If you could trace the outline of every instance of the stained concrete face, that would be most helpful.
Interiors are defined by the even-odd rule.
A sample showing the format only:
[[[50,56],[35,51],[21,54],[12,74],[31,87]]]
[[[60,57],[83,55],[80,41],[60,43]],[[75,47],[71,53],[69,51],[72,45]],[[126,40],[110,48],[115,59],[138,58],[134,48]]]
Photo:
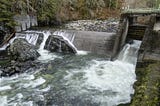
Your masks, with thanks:
[[[156,31],[160,31],[160,21],[159,21],[155,23],[154,26],[153,30]]]
[[[17,32],[20,32],[28,29],[29,28],[33,26],[37,26],[37,18],[35,16],[23,15],[16,15],[18,16],[14,16],[14,19],[17,23],[18,24],[15,28]]]
[[[114,33],[99,32],[89,31],[77,31],[69,30],[65,32],[67,36],[67,38],[69,38],[73,43],[78,50],[82,50],[87,51],[98,54],[103,54],[108,56],[111,57],[115,56],[116,53],[117,55],[117,50],[118,46],[117,44],[119,40],[119,37]],[[74,41],[73,38],[73,34],[74,36]]]

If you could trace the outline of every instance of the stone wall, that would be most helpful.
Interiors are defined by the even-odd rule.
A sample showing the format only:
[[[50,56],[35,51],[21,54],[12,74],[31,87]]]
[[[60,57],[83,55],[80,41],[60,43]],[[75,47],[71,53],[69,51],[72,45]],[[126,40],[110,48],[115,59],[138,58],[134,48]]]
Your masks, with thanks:
[[[36,16],[22,15],[16,15],[15,14],[14,19],[17,23],[18,24],[15,28],[16,31],[19,32],[26,30],[31,27],[33,26],[37,26],[38,25],[37,22],[37,17]]]

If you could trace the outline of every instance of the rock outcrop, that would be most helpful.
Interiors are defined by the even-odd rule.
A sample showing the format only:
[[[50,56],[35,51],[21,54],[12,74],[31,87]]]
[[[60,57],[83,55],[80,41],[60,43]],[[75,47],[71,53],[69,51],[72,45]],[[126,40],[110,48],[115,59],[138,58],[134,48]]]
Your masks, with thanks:
[[[45,48],[46,49],[52,52],[56,52],[71,53],[76,53],[77,52],[76,49],[77,48],[75,48],[66,40],[61,36],[56,35],[53,35],[49,36],[49,37],[46,43]]]
[[[34,46],[28,43],[25,39],[20,38],[18,39],[17,39],[12,43],[8,49],[8,53],[10,57],[11,55],[11,59],[21,61],[34,60],[40,56],[38,52],[34,49]]]

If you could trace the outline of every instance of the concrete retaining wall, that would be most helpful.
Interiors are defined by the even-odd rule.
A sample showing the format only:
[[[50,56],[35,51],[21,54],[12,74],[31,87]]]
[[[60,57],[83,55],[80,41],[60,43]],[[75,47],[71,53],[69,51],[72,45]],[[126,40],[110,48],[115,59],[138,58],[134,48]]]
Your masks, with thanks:
[[[118,36],[114,33],[99,32],[89,31],[68,31],[66,32],[71,34],[69,35],[73,35],[73,32],[75,36],[74,39],[73,44],[75,45],[78,50],[90,51],[90,52],[98,54],[104,54],[110,57],[114,57],[117,53],[119,51],[117,51],[119,39],[119,36]]]
[[[18,24],[15,28],[16,31],[19,32],[26,30],[29,28],[33,26],[37,26],[38,25],[37,22],[37,17],[36,16],[22,15],[17,15],[13,17],[14,19]]]

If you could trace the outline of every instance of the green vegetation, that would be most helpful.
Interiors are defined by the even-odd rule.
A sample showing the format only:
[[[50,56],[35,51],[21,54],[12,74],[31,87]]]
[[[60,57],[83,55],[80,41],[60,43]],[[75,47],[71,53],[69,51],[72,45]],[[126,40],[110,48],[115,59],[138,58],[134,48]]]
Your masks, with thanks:
[[[136,82],[135,87],[136,92],[135,92],[132,102],[130,106],[157,106],[159,105],[160,97],[159,99],[160,92],[159,94],[160,80],[160,63],[158,62],[152,62],[151,64],[150,62],[148,66],[145,65],[144,67],[137,68],[136,72],[138,81]]]
[[[14,13],[11,11],[11,7],[12,3],[11,4],[10,0],[1,0],[0,3],[0,12],[1,10],[0,15],[0,26],[1,26],[5,27],[10,28],[15,25],[14,20],[13,22],[13,17]]]
[[[101,18],[101,17],[105,18],[108,17],[108,9],[112,9],[114,10],[117,9],[118,11],[121,6],[121,0],[1,0],[0,3],[0,26],[4,25],[4,27],[13,27],[15,24],[13,20],[13,16],[15,15],[22,14],[37,15],[39,23],[40,22],[44,22],[48,25],[50,22],[57,21],[62,21],[78,19]]]

